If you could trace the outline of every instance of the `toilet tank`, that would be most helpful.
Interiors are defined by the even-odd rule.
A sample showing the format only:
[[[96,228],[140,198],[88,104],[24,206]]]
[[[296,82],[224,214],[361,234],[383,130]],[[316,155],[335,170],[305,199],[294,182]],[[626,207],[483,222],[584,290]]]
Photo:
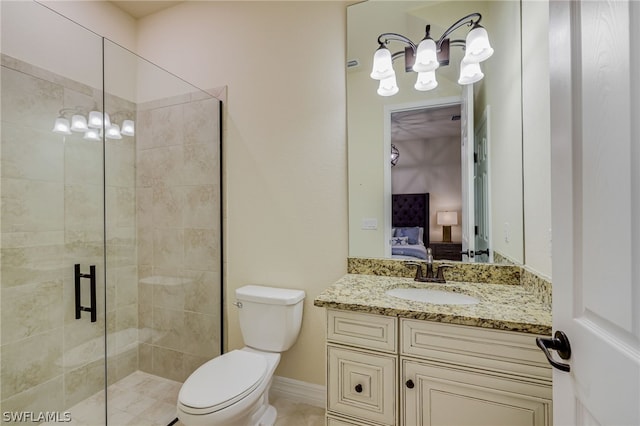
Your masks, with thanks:
[[[245,345],[258,350],[273,352],[282,352],[288,350],[295,342],[298,336],[302,322],[303,304],[305,292],[301,290],[287,289],[253,285],[248,285],[236,289],[236,296],[240,326]]]

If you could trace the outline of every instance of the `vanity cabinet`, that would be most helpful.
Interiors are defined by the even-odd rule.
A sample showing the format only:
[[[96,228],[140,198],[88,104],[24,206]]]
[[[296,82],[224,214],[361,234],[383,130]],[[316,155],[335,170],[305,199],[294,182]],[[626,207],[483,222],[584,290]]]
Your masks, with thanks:
[[[535,335],[529,334],[339,310],[327,309],[327,333],[328,385],[327,424],[331,426],[358,425],[438,425],[551,426],[551,370],[544,356],[535,345]]]
[[[328,416],[327,425],[350,425],[349,418],[357,424],[396,425],[398,420],[397,397],[398,382],[397,375],[398,368],[397,345],[397,317],[392,317],[333,310],[327,310],[327,359],[328,363],[327,398],[327,408],[329,413],[334,413],[344,418]]]
[[[403,407],[401,425],[448,425],[535,426],[551,425],[551,405],[552,401],[551,370],[545,358],[535,344],[535,335],[407,319],[400,319],[401,330],[400,373],[402,382],[400,400]]]

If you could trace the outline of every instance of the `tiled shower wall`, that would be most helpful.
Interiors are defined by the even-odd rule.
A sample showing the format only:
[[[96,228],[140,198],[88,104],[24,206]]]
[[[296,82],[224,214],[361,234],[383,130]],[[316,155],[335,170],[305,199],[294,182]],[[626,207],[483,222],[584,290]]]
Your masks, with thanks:
[[[219,100],[195,94],[138,105],[137,156],[137,227],[139,284],[138,288],[139,300],[138,318],[140,329],[139,365],[141,370],[173,380],[182,381],[202,363],[220,354],[220,323],[221,319],[220,280],[220,211]]]
[[[102,92],[2,54],[1,192],[2,197],[0,259],[1,280],[0,295],[0,411],[62,411],[104,388],[104,333],[107,329],[107,380],[110,384],[138,369],[176,380],[183,380],[201,363],[220,353],[220,262],[219,101],[204,95],[189,95],[140,105],[107,94],[105,100],[107,113],[136,120],[136,137],[108,140],[104,148],[104,178],[102,143],[85,141],[79,133],[63,137],[50,131],[61,107],[102,108]],[[75,320],[73,264],[80,263],[84,272],[96,264],[98,296],[98,322],[90,323],[87,312]]]
[[[104,333],[106,328],[109,338],[109,379],[111,383],[137,369],[137,268],[135,250],[135,141],[133,137],[109,141],[105,148],[106,162],[106,209],[112,220],[107,221],[106,245],[104,234],[103,143],[84,140],[78,132],[67,136],[51,133],[53,123],[61,108],[79,106],[88,109],[102,109],[102,93],[90,87],[3,55],[2,70],[1,192],[2,196],[1,227],[1,272],[0,411],[61,411],[104,388]],[[89,265],[96,265],[98,321],[91,323],[87,312],[77,321],[74,314],[74,281],[73,268],[75,263],[82,264],[82,272],[89,272]],[[135,108],[133,103],[106,95],[107,112],[120,111],[134,120]],[[106,272],[103,253],[107,250]],[[105,274],[108,286],[104,292]],[[88,290],[88,281],[82,284]]]

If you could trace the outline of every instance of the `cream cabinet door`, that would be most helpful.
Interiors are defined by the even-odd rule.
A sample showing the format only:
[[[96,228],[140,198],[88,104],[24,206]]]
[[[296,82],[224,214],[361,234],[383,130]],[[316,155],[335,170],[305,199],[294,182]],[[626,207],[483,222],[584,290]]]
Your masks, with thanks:
[[[455,368],[443,364],[403,360],[401,401],[403,405],[402,424],[409,426],[425,425],[434,426],[454,425],[459,426],[471,425],[500,426],[545,426],[551,424],[550,414],[551,400],[543,397],[550,393],[550,384],[544,383],[515,381],[505,375],[480,373],[470,369]]]
[[[328,345],[328,411],[343,415],[357,417],[388,425],[395,425],[397,416],[396,404],[397,374],[397,357],[348,349]]]

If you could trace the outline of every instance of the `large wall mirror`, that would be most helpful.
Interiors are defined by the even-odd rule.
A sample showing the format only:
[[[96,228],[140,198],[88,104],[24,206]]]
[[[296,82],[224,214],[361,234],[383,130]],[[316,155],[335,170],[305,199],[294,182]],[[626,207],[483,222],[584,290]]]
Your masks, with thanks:
[[[396,195],[428,193],[427,223],[420,238],[441,257],[449,260],[524,263],[523,159],[522,68],[521,17],[520,2],[514,1],[369,1],[348,6],[347,75],[349,190],[349,253],[351,257],[390,257],[395,251],[391,241],[398,235],[392,212]],[[418,44],[425,35],[425,25],[430,25],[432,38],[437,39],[458,19],[473,12],[480,13],[494,50],[494,55],[480,65],[485,77],[471,86],[458,85],[459,66],[465,52],[458,46],[450,46],[450,64],[436,69],[438,87],[429,91],[415,91],[416,72],[404,72],[405,65],[403,56],[394,61],[399,93],[385,98],[377,94],[378,82],[370,77],[378,36],[383,33],[400,33]],[[463,223],[469,215],[474,216],[476,229],[471,230],[474,238],[478,235],[488,242],[489,255],[471,257],[462,254]],[[464,137],[462,131],[465,115],[474,122],[467,130],[476,140],[475,159],[485,163],[476,167],[476,178],[465,176],[465,149],[461,142]],[[464,25],[450,35],[451,39],[464,39],[470,28]],[[387,46],[391,52],[404,50],[403,43],[391,42]],[[467,115],[460,103],[470,97],[473,101]],[[398,162],[391,166],[391,145]],[[466,190],[476,195],[470,206]],[[406,243],[402,237],[393,243]],[[477,252],[486,248],[476,245]]]

